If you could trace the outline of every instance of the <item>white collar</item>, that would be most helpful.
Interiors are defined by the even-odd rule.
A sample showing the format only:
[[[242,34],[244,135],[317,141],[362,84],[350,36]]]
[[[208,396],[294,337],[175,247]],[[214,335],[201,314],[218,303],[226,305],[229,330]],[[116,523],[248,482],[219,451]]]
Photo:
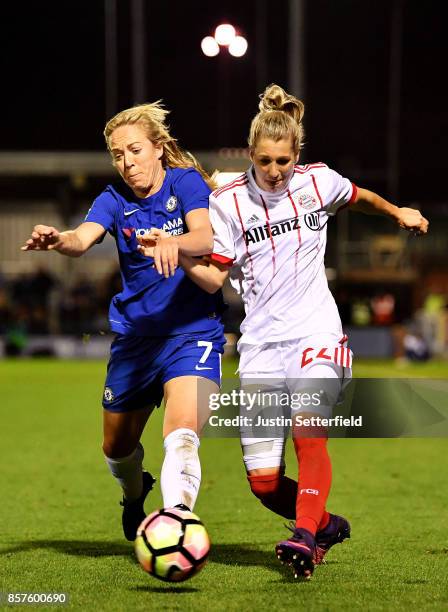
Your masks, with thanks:
[[[260,188],[257,183],[255,179],[254,172],[254,168],[252,164],[247,171],[246,174],[248,178],[250,188],[262,197],[265,201],[273,204],[279,201],[284,198],[288,191],[289,187],[290,181],[288,183],[286,187],[281,191],[277,192],[266,191]],[[293,175],[292,173],[291,179]]]

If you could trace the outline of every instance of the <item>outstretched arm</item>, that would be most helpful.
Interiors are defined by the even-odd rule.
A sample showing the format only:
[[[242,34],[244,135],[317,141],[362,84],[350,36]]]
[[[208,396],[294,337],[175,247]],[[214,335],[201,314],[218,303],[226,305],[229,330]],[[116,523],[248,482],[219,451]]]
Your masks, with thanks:
[[[36,225],[32,231],[31,236],[21,248],[21,250],[26,251],[30,250],[45,251],[55,250],[62,254],[73,257],[79,257],[91,247],[100,237],[104,235],[105,231],[103,226],[94,222],[84,222],[74,230],[68,230],[60,233],[55,227],[43,225]]]
[[[391,218],[394,221],[402,228],[407,230],[417,235],[426,234],[428,230],[429,221],[423,217],[419,211],[413,208],[399,207],[389,202],[377,194],[371,191],[362,188],[358,188],[356,198],[350,206],[350,210],[362,212],[366,214],[381,215]]]

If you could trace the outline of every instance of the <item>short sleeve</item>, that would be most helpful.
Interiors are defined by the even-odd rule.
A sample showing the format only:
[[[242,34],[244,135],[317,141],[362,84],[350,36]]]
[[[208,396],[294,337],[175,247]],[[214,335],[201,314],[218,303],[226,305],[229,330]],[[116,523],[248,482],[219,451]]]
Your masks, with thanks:
[[[179,197],[184,215],[193,210],[196,209],[209,207],[209,197],[211,190],[206,183],[198,171],[191,169],[181,175],[176,182],[176,195]]]
[[[210,197],[210,218],[214,236],[214,241],[213,252],[211,256],[212,260],[225,264],[232,265],[235,258],[235,247],[234,240],[231,229],[231,220],[226,213],[223,206],[222,207],[212,195]]]
[[[115,230],[115,223],[117,207],[117,200],[110,191],[111,190],[106,189],[95,199],[84,220],[86,222],[94,222],[103,226],[109,233],[114,234]]]
[[[334,215],[342,208],[348,205],[355,200],[357,191],[356,186],[348,179],[342,176],[330,168],[326,167],[323,171],[315,173],[315,185],[320,197],[322,201],[322,205],[329,215]]]

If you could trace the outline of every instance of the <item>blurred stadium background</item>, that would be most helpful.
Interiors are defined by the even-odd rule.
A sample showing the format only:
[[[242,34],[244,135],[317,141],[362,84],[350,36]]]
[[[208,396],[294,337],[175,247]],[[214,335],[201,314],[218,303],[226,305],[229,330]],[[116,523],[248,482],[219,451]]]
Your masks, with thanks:
[[[109,238],[78,261],[53,254],[23,253],[18,249],[38,221],[64,229],[80,223],[93,199],[115,177],[101,139],[104,121],[120,109],[142,101],[163,98],[171,113],[172,130],[184,147],[194,152],[208,170],[240,171],[249,165],[245,141],[251,116],[256,112],[257,96],[269,82],[277,82],[305,100],[306,143],[301,162],[324,161],[355,182],[403,205],[417,206],[430,221],[430,234],[424,239],[411,238],[383,219],[344,213],[336,217],[328,229],[327,275],[357,357],[425,360],[431,357],[446,358],[448,351],[448,280],[446,249],[448,206],[445,189],[446,93],[442,93],[435,61],[447,48],[436,1],[425,6],[425,27],[421,27],[421,4],[412,0],[339,0],[284,0],[273,9],[267,0],[230,1],[221,7],[202,3],[200,12],[178,1],[167,5],[146,0],[85,0],[65,6],[51,0],[28,7],[25,21],[17,4],[4,7],[8,27],[1,44],[8,46],[20,33],[21,53],[8,62],[2,53],[2,75],[9,95],[2,99],[5,120],[0,155],[0,356],[104,357],[108,352],[107,311],[110,297],[121,288],[113,241]],[[223,48],[217,57],[204,57],[199,42],[222,22],[231,22],[250,44],[244,57],[231,57]],[[243,313],[239,298],[227,287],[226,330],[235,340]]]

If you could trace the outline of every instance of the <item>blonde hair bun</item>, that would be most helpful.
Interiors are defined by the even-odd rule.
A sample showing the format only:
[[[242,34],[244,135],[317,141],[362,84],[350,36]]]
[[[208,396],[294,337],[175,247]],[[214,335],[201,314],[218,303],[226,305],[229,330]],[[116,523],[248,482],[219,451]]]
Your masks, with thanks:
[[[283,111],[292,117],[297,123],[301,122],[303,117],[305,108],[303,102],[294,96],[289,94],[281,87],[275,84],[270,84],[260,96],[259,110],[262,112],[271,111]]]
[[[303,102],[294,96],[289,94],[282,88],[275,84],[270,84],[260,96],[259,111],[252,121],[248,141],[249,147],[253,151],[261,138],[272,139],[275,143],[282,139],[291,139],[291,143],[295,154],[298,154],[303,145],[304,135],[304,131],[302,120],[304,113],[304,106]]]

